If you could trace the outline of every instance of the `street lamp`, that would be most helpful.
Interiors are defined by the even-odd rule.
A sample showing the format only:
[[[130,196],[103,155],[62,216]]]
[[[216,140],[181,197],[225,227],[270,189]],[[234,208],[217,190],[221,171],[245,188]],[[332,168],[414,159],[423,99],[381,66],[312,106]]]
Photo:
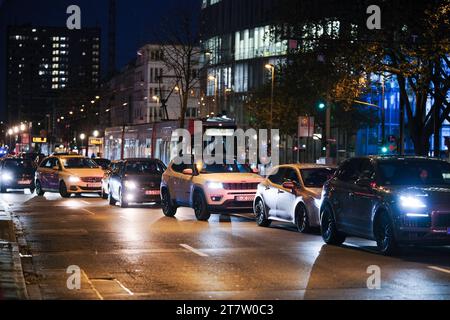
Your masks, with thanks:
[[[13,128],[15,134],[19,133],[19,127],[17,126],[15,126],[14,129]]]
[[[84,141],[86,138],[86,134],[82,133],[81,132],[80,136],[79,136],[82,142],[81,145],[81,149],[85,148],[84,147]],[[86,147],[86,156],[88,151]]]
[[[215,76],[212,75],[208,76],[208,78],[209,81],[214,81],[214,92],[215,108],[214,112],[218,111],[218,78]]]
[[[274,98],[274,94],[275,76],[275,66],[272,64],[267,64],[266,63],[265,68],[271,71],[271,93],[270,112],[270,129],[272,129],[273,125],[273,114]]]
[[[25,123],[24,125],[23,122],[20,126],[20,131],[25,131],[26,129]]]
[[[100,134],[98,130],[97,130],[96,129],[93,133],[93,135],[96,139]]]

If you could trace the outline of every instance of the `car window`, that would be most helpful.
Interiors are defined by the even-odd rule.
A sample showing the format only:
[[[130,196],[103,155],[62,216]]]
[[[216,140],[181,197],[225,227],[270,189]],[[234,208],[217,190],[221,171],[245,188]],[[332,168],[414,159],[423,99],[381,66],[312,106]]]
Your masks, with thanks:
[[[187,165],[183,163],[181,164],[177,164],[173,163],[172,166],[172,170],[174,170],[176,172],[182,173],[183,170],[187,168]]]
[[[286,168],[282,167],[275,170],[271,172],[275,174],[271,174],[268,178],[268,180],[275,184],[280,185],[283,183],[283,178],[285,174],[286,170]]]
[[[292,168],[286,168],[285,175],[284,173],[283,179],[283,183],[287,181],[294,182],[298,184],[300,184],[300,181],[296,170]]]
[[[130,161],[126,163],[125,171],[126,173],[135,174],[162,174],[163,172],[162,168],[157,161]]]
[[[359,177],[360,173],[360,167],[361,163],[360,159],[350,159],[341,166],[337,175],[337,178],[342,181],[347,182],[352,182],[356,181]]]
[[[61,161],[65,168],[70,169],[82,169],[99,168],[99,166],[92,159],[86,158],[82,158],[74,157],[72,158],[62,158]]]
[[[330,180],[333,176],[335,171],[333,168],[312,168],[310,169],[302,169],[300,170],[305,187],[316,188],[322,188],[326,181]]]
[[[375,169],[370,159],[363,159],[361,163],[360,170],[359,179],[374,179],[375,177]]]
[[[29,171],[33,170],[34,166],[32,161],[28,159],[8,159],[4,161],[4,169],[9,170],[22,170]]]

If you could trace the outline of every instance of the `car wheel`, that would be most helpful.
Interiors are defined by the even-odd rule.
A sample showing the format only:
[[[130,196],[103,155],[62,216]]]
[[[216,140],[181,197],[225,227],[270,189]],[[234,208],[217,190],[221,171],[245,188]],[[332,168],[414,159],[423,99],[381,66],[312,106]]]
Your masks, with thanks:
[[[392,222],[388,214],[384,212],[376,221],[374,233],[377,246],[380,252],[385,255],[395,255],[398,251],[398,246],[396,242],[394,234],[394,230]]]
[[[122,189],[119,190],[120,206],[122,208],[128,208],[129,204],[128,203],[124,198],[124,194],[122,193]]]
[[[35,191],[35,188],[33,187],[34,188],[30,188],[30,192],[32,195]]]
[[[117,202],[114,198],[111,191],[108,193],[108,197],[109,205],[114,206],[115,206]],[[110,188],[109,190],[111,190]]]
[[[108,195],[105,191],[103,187],[102,188],[102,192],[100,194],[101,198],[106,200],[107,198],[108,200]]]
[[[321,232],[323,240],[328,244],[333,245],[340,245],[344,242],[346,238],[345,234],[338,232],[336,225],[335,220],[331,211],[328,207],[325,207],[322,214],[321,227]]]
[[[255,213],[257,225],[263,227],[269,227],[271,223],[271,220],[267,218],[266,209],[266,207],[264,203],[261,199],[258,199],[255,204]]]
[[[36,183],[36,188],[35,193],[36,191],[37,196],[44,196],[45,192],[42,189],[42,188],[41,184],[39,180],[37,180]]]
[[[68,193],[66,185],[62,180],[60,183],[59,190],[59,192],[61,196],[61,197],[65,198],[69,198],[71,194],[69,193]]]
[[[201,192],[198,191],[194,193],[193,206],[193,207],[197,220],[201,221],[205,221],[209,220],[210,216],[210,214],[207,208],[206,200]]]
[[[299,232],[302,233],[306,233],[310,231],[310,228],[308,214],[306,209],[303,205],[299,205],[296,209],[295,214],[295,223]]]
[[[177,207],[173,205],[172,200],[171,200],[169,191],[167,189],[163,189],[162,192],[162,197],[161,202],[162,208],[164,215],[168,217],[172,217],[175,216],[177,209]]]

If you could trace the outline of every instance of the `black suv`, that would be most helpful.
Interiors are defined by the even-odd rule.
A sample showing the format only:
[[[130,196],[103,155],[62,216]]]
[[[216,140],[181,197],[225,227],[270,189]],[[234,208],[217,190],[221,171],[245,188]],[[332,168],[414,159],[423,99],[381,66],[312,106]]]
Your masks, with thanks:
[[[347,235],[360,237],[376,241],[380,251],[387,255],[394,254],[400,244],[450,245],[450,163],[441,160],[419,157],[401,157],[374,157],[354,158],[344,161],[332,179],[325,184],[322,194],[322,201],[320,213],[322,237],[327,244],[341,245],[345,240]]]

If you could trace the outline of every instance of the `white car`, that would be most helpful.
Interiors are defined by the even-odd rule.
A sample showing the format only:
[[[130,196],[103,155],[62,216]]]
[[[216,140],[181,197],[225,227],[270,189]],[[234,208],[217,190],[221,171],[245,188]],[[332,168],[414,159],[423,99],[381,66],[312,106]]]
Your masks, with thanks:
[[[69,156],[52,156],[43,160],[37,169],[35,182],[37,195],[42,196],[47,192],[59,192],[62,197],[67,198],[73,194],[94,193],[101,195],[102,189],[103,170],[91,159],[80,156]]]
[[[300,232],[305,232],[309,231],[311,227],[320,227],[319,211],[321,199],[322,188],[325,182],[329,180],[335,173],[335,168],[329,166],[325,166],[312,164],[289,164],[275,167],[264,181],[258,185],[257,192],[254,203],[254,211],[257,223],[260,226],[268,227],[273,220],[292,223],[295,224]]]

